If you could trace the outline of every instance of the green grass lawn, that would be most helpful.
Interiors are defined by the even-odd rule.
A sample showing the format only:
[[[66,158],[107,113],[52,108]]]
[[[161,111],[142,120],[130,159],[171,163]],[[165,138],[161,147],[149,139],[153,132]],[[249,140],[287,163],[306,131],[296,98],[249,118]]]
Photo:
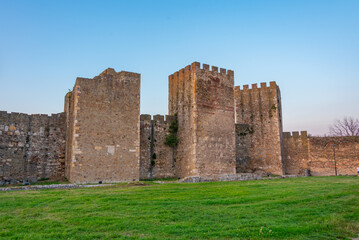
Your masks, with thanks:
[[[142,186],[131,184],[120,184],[110,187],[58,190],[44,190],[0,192],[0,239],[7,239],[348,239],[359,236],[359,177],[310,177],[302,178],[233,182],[191,183],[173,183],[159,184],[144,181]]]

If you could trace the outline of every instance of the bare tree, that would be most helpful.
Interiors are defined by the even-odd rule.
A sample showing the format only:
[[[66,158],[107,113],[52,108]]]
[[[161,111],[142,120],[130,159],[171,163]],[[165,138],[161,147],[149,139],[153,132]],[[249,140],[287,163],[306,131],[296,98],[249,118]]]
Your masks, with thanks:
[[[330,127],[330,134],[333,136],[359,136],[359,120],[352,117],[346,117],[341,120],[336,120]]]

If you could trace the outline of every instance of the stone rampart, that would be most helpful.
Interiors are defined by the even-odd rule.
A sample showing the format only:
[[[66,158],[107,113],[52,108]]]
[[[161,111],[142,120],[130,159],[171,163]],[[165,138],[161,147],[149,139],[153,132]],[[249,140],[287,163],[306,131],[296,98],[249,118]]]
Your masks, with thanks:
[[[150,115],[145,114],[141,115],[140,128],[140,179],[150,179],[157,178],[155,179],[166,178],[175,178],[174,170],[175,158],[174,152],[174,148],[167,145],[165,143],[166,138],[169,134],[169,127],[174,119],[174,116],[153,115],[153,121]]]
[[[309,170],[311,175],[316,176],[320,176],[335,175],[335,167],[337,171],[337,175],[355,175],[358,167],[359,167],[359,137],[308,137],[307,132],[303,132],[283,133],[284,153],[284,160],[285,170],[287,174],[295,174],[300,175],[304,174],[305,170]]]
[[[234,75],[233,71],[221,68],[218,72],[218,67],[203,64],[201,69],[201,63],[195,62],[190,65],[169,76],[169,115],[178,115],[178,134],[179,142],[176,152],[176,175],[181,177],[192,176],[213,176],[221,174],[231,174],[235,173],[235,145],[234,112],[234,99],[233,95],[234,83]]]
[[[135,181],[140,179],[179,178],[204,180],[233,179],[246,173],[250,175],[275,174],[303,175],[309,172],[313,175],[335,175],[335,168],[338,175],[354,175],[359,164],[359,137],[308,137],[306,132],[282,133],[282,113],[280,89],[275,82],[255,84],[234,87],[234,71],[195,62],[169,76],[169,115],[140,115],[140,74],[122,71],[118,72],[110,68],[93,78],[77,78],[73,90],[65,95],[64,113],[49,115],[0,112],[0,182],[34,181],[47,178],[56,179],[67,177],[71,183],[81,183]]]
[[[19,181],[29,181],[34,182],[40,179],[62,179],[64,176],[65,160],[65,137],[66,129],[64,113],[54,114],[50,116],[42,114],[35,114],[31,115],[20,113],[9,113],[2,111],[0,113],[0,180],[11,183],[15,183]]]
[[[270,82],[270,87],[265,83],[261,83],[259,88],[256,84],[252,84],[252,88],[249,88],[249,85],[244,85],[243,88],[236,86],[235,89],[236,115],[236,123],[247,125],[246,129],[242,129],[244,132],[237,128],[237,138],[237,144],[242,143],[241,149],[248,148],[247,156],[242,157],[238,154],[241,150],[237,154],[237,171],[262,171],[279,175],[283,174],[282,149],[282,115],[280,89],[275,82]],[[240,166],[245,159],[245,166]]]
[[[66,156],[67,169],[66,170],[66,175],[71,182],[79,183],[96,182],[100,181],[107,182],[114,182],[139,180],[140,168],[140,74],[127,72],[115,72],[114,69],[109,68],[93,79],[81,78],[77,78],[73,91],[65,99],[66,114],[68,115],[69,134]]]
[[[284,163],[285,173],[288,174],[302,175],[305,174],[305,170],[309,168],[308,164],[309,160],[309,141],[306,130],[301,132],[292,132],[294,133],[287,132],[283,132],[283,141]]]

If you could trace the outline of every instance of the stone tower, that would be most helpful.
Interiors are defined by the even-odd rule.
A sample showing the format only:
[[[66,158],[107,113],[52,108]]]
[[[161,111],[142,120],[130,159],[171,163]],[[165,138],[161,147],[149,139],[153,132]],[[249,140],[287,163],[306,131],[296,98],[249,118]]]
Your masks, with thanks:
[[[72,182],[81,183],[102,181],[107,182],[112,182],[134,180],[139,180],[139,146],[140,131],[139,127],[140,119],[140,74],[128,72],[115,72],[113,69],[109,68],[93,79],[81,78],[77,78],[73,91],[67,94],[65,98],[65,110],[67,117],[66,165],[65,176]]]
[[[179,142],[176,152],[175,170],[177,176],[182,177],[199,175],[202,176],[217,176],[223,174],[235,174],[235,132],[234,109],[234,73],[230,70],[222,69],[212,66],[210,71],[209,65],[203,64],[203,68],[197,61],[169,76],[169,115],[177,115],[178,121],[178,136]]]
[[[275,174],[283,175],[283,159],[282,130],[282,112],[280,90],[275,82],[270,82],[269,88],[265,83],[261,83],[259,88],[256,84],[252,84],[251,90],[248,85],[244,85],[242,90],[239,86],[235,88],[236,114],[236,138],[237,152],[236,156],[237,160],[237,171],[241,172],[250,170],[253,171],[261,170]]]

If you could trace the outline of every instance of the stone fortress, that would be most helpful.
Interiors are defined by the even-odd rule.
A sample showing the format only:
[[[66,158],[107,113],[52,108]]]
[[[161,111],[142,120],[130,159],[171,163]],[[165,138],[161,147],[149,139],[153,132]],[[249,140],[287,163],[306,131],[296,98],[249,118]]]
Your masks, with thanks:
[[[195,62],[169,76],[169,90],[168,115],[140,115],[140,74],[122,71],[118,72],[109,68],[93,79],[77,78],[73,90],[65,95],[64,113],[47,115],[0,112],[0,181],[11,183],[22,181],[35,181],[43,179],[67,179],[71,182],[78,183],[136,181],[141,179],[198,177],[215,180],[244,173],[284,175],[334,175],[336,170],[338,175],[354,175],[359,164],[359,137],[309,137],[305,131],[288,133],[282,131],[282,113],[280,89],[275,82],[257,84],[240,86],[234,86],[234,75],[233,71]]]

